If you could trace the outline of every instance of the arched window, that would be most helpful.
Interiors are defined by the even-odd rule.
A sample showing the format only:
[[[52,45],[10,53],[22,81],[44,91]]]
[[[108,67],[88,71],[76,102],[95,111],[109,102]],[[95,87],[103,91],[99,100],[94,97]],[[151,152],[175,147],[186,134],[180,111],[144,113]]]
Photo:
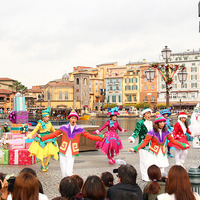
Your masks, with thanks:
[[[83,80],[83,84],[86,85],[87,83],[87,78],[84,78]]]
[[[62,100],[62,93],[60,91],[59,96],[59,100]]]
[[[68,93],[66,91],[65,96],[65,100],[68,100]]]
[[[76,79],[76,84],[79,85],[79,78]]]

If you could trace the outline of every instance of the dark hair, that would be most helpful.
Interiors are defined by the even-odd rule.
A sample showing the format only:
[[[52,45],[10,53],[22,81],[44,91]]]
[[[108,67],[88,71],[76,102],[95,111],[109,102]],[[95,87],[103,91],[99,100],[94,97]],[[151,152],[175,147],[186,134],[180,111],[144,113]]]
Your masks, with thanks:
[[[168,173],[168,181],[166,189],[166,192],[169,194],[175,194],[175,199],[178,200],[195,200],[195,197],[191,189],[191,186],[188,174],[186,170],[181,166],[177,165],[175,165],[171,167]]]
[[[39,184],[39,193],[44,194],[43,187],[40,181],[41,180],[38,180]]]
[[[15,181],[13,190],[12,195],[12,199],[15,200],[19,200],[23,199],[30,200],[38,200],[39,198],[39,183],[36,177],[29,173],[25,173],[27,172],[23,173],[22,173],[17,176]]]
[[[81,190],[84,182],[82,178],[78,175],[72,175],[71,177],[76,180],[77,183],[80,189]]]
[[[85,182],[82,189],[82,193],[84,198],[87,198],[91,200],[101,200],[105,198],[106,198],[106,191],[105,187],[103,183],[99,177],[94,175],[95,176],[89,176]]]
[[[153,123],[153,130],[157,133],[159,133],[159,122],[155,122],[157,123]],[[162,132],[165,132],[167,130],[166,125],[167,124],[165,124],[162,130]]]
[[[76,180],[71,177],[66,177],[62,179],[60,183],[59,189],[61,196],[68,199],[69,200],[71,200],[75,198],[76,194],[77,194],[81,191],[80,190],[76,181]]]
[[[31,174],[35,176],[36,178],[37,176],[37,175],[35,171],[31,168],[25,167],[27,168],[22,169],[19,174],[24,173],[26,172]]]
[[[120,179],[121,183],[123,183],[132,184],[132,185],[136,184],[137,173],[136,169],[131,165],[127,164],[125,165],[121,165],[118,170],[118,176]]]
[[[139,200],[139,198],[136,193],[132,192],[124,192],[122,193],[115,198],[114,200]]]
[[[155,165],[151,165],[148,169],[147,172],[150,180],[152,180],[152,181],[146,191],[149,194],[158,194],[160,187],[160,185],[156,182],[161,179],[161,172],[159,167]]]
[[[56,197],[51,200],[68,200],[66,198],[62,197]]]
[[[112,119],[113,116],[118,116],[116,115],[110,115],[110,119]]]
[[[186,128],[188,128],[188,125],[187,118],[184,123]],[[181,120],[181,118],[186,118],[184,117],[180,117],[180,122]]]
[[[110,187],[114,185],[113,183],[114,179],[113,175],[109,172],[103,172],[101,175],[101,179],[103,182],[105,186]]]

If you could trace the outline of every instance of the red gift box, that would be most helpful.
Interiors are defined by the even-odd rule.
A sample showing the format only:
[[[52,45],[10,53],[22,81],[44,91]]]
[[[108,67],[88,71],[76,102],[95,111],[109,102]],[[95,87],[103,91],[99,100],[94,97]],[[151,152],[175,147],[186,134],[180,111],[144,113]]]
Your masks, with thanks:
[[[26,149],[22,149],[18,150],[10,150],[9,153],[9,165],[31,165],[35,163],[35,156],[30,156],[30,152]]]

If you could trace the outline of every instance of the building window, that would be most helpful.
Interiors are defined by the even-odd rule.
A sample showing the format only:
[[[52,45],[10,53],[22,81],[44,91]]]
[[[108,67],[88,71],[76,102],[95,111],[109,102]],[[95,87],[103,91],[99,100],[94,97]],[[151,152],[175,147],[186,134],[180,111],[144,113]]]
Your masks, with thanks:
[[[95,87],[95,92],[98,92],[98,87]]]
[[[87,78],[84,78],[83,80],[83,84],[86,85],[87,85]]]
[[[197,67],[195,66],[196,67],[191,67],[191,72],[197,72]]]
[[[119,102],[121,102],[121,96],[118,96]]]
[[[110,96],[107,96],[107,101],[109,104],[110,100]]]
[[[137,100],[136,95],[133,96],[133,101],[136,102]]]
[[[146,95],[144,98],[145,103],[147,100],[148,102],[148,97]]]
[[[197,83],[191,83],[191,88],[197,88]]]
[[[181,83],[181,88],[187,88],[187,83],[183,83],[182,85]]]
[[[89,85],[91,85],[91,81],[89,81]]]
[[[151,98],[152,103],[153,102],[155,102],[155,97],[153,95]]]
[[[154,85],[151,85],[151,89],[154,90]]]
[[[114,94],[112,97],[112,102],[115,103],[116,101],[116,96]]]
[[[113,89],[111,85],[109,89],[111,92]]]
[[[195,66],[195,63],[192,63],[192,66]]]
[[[68,93],[65,93],[65,100],[68,100]],[[90,87],[90,89],[91,89],[91,88]]]
[[[90,93],[92,90],[90,86],[89,89]]]
[[[162,84],[162,89],[164,89],[165,88],[165,84]]]
[[[197,80],[197,75],[191,75],[191,80]]]
[[[100,85],[102,86],[102,81],[100,81]]]
[[[76,79],[76,84],[79,85],[79,78]]]
[[[144,90],[147,90],[147,85],[145,85],[144,88]]]
[[[98,81],[95,81],[95,85],[98,85]]]
[[[133,96],[129,95],[127,97],[127,102],[132,102],[132,97]]]
[[[62,100],[62,93],[60,91],[59,96],[59,100]]]
[[[116,90],[119,90],[119,86],[116,86]]]

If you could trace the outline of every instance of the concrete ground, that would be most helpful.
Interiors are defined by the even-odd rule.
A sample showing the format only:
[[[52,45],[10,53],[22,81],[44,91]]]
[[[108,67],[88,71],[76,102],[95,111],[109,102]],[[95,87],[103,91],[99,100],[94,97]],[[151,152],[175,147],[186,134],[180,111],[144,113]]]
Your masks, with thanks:
[[[108,171],[112,173],[115,168],[120,167],[116,164],[114,165],[110,165],[106,156],[99,151],[90,151],[88,152],[80,152],[80,156],[75,158],[74,170],[74,174],[80,175],[84,180],[90,175],[96,175],[100,176],[102,172]],[[42,183],[44,190],[44,192],[50,200],[54,197],[59,196],[58,185],[62,178],[60,169],[59,162],[52,159],[50,163],[49,171],[45,173],[40,170],[40,163],[37,163],[31,166],[26,166],[33,168],[37,172],[38,178]],[[124,148],[120,152],[120,154],[115,158],[121,159],[134,166],[138,172],[137,182],[142,189],[146,183],[142,181],[139,169],[139,154],[126,152],[128,148],[133,147],[133,144],[128,143],[127,139],[129,135],[121,134],[120,135]],[[200,149],[194,149],[192,146],[189,151],[185,166],[186,170],[189,170],[190,167],[198,167],[200,164],[199,159],[200,161]],[[0,165],[0,172],[17,175],[25,166]],[[166,173],[170,167],[175,164],[175,158],[169,158],[170,166],[166,169]],[[114,176],[117,183],[117,178],[115,174]],[[174,156],[174,152],[172,149],[172,153]]]

